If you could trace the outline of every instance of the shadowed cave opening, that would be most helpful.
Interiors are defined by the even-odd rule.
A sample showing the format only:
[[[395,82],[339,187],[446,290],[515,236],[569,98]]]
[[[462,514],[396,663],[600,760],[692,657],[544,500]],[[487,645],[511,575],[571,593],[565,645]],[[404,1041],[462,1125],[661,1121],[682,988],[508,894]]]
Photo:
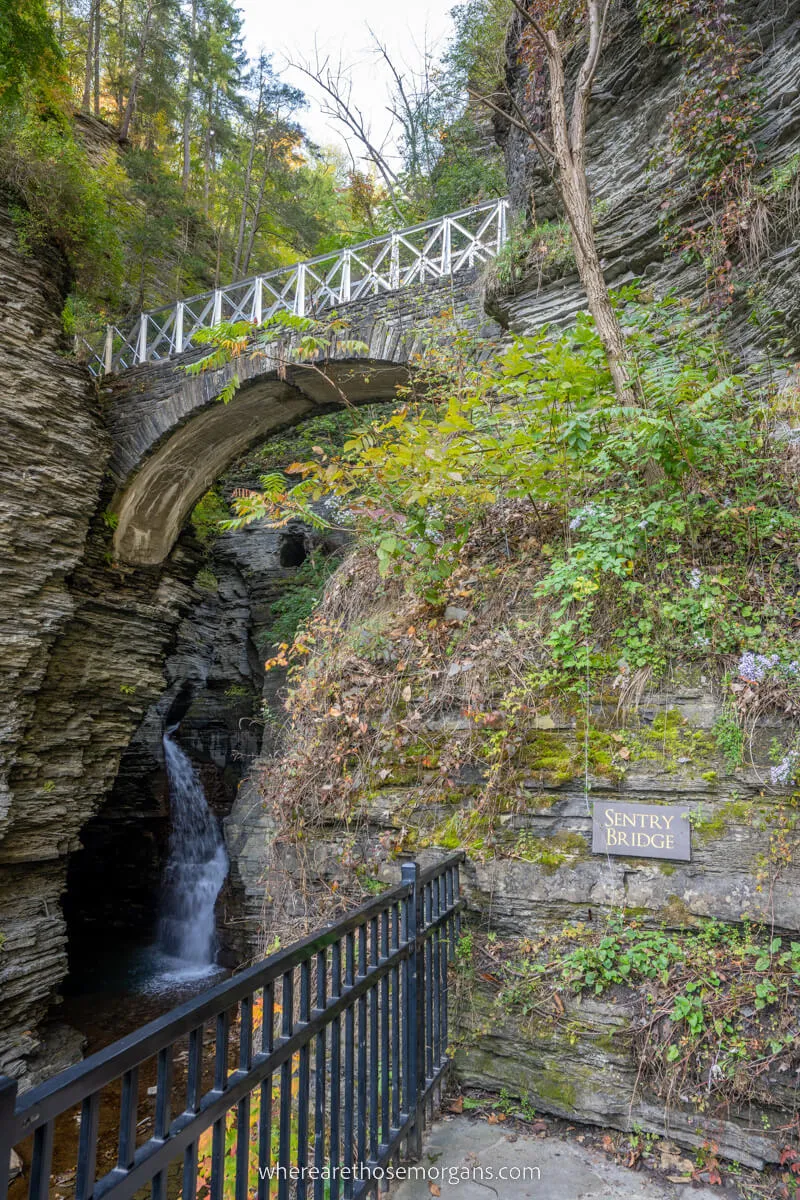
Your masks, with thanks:
[[[280,546],[280,568],[295,568],[301,566],[306,560],[308,556],[305,535],[299,532],[292,531],[282,534]]]

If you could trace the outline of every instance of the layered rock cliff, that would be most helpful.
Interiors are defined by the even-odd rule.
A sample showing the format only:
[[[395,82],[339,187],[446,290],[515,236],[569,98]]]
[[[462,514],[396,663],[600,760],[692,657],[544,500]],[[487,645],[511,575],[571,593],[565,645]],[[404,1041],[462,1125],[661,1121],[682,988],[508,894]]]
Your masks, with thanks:
[[[0,1063],[19,1066],[25,1053],[25,1033],[41,1016],[54,979],[63,973],[65,962],[58,915],[62,876],[41,861],[57,857],[56,850],[42,846],[25,826],[15,800],[13,776],[24,769],[29,750],[25,739],[48,673],[54,645],[73,619],[77,605],[68,584],[85,548],[89,525],[98,497],[108,445],[93,388],[85,371],[69,359],[70,347],[62,332],[61,312],[66,274],[63,262],[55,254],[23,255],[7,205],[0,204],[0,371],[3,383],[2,432],[0,439],[0,544],[2,548],[2,665],[0,669],[0,889],[0,995]],[[52,773],[45,774],[37,803],[57,827],[65,805]],[[7,858],[6,849],[14,839],[19,850]]]
[[[601,59],[590,112],[586,154],[596,229],[606,278],[614,287],[638,277],[662,295],[670,289],[702,303],[708,299],[709,277],[700,255],[669,250],[665,237],[665,220],[701,229],[710,216],[686,185],[686,171],[678,169],[668,145],[671,116],[681,103],[683,89],[694,68],[678,50],[646,44],[635,5],[629,1],[617,7],[608,44]],[[790,162],[800,149],[799,4],[749,0],[739,4],[729,18],[743,22],[743,40],[754,57],[744,67],[759,98],[757,182],[765,184],[773,170]],[[724,317],[733,350],[745,355],[762,350],[768,337],[777,330],[789,340],[788,353],[800,348],[800,294],[797,289],[798,225],[774,219],[757,261],[734,267],[735,296]],[[575,269],[549,266],[546,259],[509,291],[499,290],[492,298],[492,308],[504,322],[519,333],[546,324],[562,325],[585,305]],[[523,132],[499,122],[497,131],[504,146],[511,204],[518,217],[534,208],[537,222],[549,222],[559,215],[551,182]],[[509,32],[508,82],[520,103],[526,104],[524,69],[517,63],[522,27],[517,19]]]

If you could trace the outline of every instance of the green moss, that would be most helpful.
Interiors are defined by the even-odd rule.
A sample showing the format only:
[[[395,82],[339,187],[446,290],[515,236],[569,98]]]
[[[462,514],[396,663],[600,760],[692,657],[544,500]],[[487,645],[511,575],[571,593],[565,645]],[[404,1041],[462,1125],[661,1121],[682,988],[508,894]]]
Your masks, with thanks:
[[[537,1080],[536,1089],[542,1098],[569,1111],[574,1111],[576,1102],[576,1091],[574,1085],[562,1076],[548,1073],[543,1075]]]
[[[530,733],[519,752],[517,761],[526,769],[528,774],[534,776],[538,781],[552,784],[557,786],[567,782],[575,777],[578,765],[576,753],[561,739],[552,733],[544,731],[535,731]]]
[[[644,727],[630,734],[627,740],[632,759],[657,762],[670,771],[676,771],[686,764],[691,763],[714,761],[717,753],[717,744],[713,736],[704,731],[693,729],[677,709],[671,709],[658,714],[649,727]]]
[[[660,862],[658,865],[659,871],[664,875],[669,877],[674,874],[676,869],[673,863],[666,862]]]
[[[202,568],[197,574],[194,581],[195,587],[202,591],[213,593],[218,592],[219,584],[217,577],[209,568]]]
[[[588,757],[589,767],[593,774],[618,782],[624,777],[625,769],[624,760],[617,757],[625,742],[624,736],[619,733],[613,734],[605,730],[590,728],[588,732]],[[579,725],[576,731],[577,740],[582,743],[585,735]]]
[[[515,857],[525,861],[539,864],[547,874],[551,874],[566,863],[588,856],[589,848],[586,839],[579,833],[568,831],[562,831],[550,837],[537,837],[525,831],[516,835],[513,851]]]
[[[480,853],[485,847],[487,838],[491,830],[491,823],[488,814],[463,809],[451,815],[446,821],[429,832],[420,835],[416,841],[419,848],[434,846],[449,850],[463,849],[468,853]]]
[[[700,842],[706,844],[724,834],[728,824],[749,824],[752,816],[752,810],[750,805],[747,801],[739,800],[733,800],[725,803],[708,816],[696,816],[690,818],[693,831]]]
[[[540,792],[528,797],[526,804],[527,809],[536,812],[552,808],[561,798],[557,794]]]

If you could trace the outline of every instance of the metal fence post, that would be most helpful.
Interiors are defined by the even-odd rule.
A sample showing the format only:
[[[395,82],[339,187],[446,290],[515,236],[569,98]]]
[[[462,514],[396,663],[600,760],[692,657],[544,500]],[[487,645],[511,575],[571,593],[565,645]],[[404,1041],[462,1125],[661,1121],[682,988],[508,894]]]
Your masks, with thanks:
[[[176,309],[174,337],[175,354],[181,354],[184,349],[184,302],[177,302]]]
[[[13,1146],[11,1139],[11,1132],[18,1088],[17,1081],[4,1076],[0,1076],[0,1200],[7,1200],[10,1170],[11,1153]]]
[[[104,357],[103,366],[104,374],[108,375],[111,374],[113,363],[113,326],[109,324],[106,327],[104,350]]]
[[[345,249],[343,255],[341,273],[340,294],[339,303],[346,303],[350,301],[351,297],[351,257],[349,249]]]
[[[223,297],[222,290],[218,288],[214,290],[213,299],[212,324],[215,326],[220,324],[222,320],[222,301]]]
[[[294,312],[296,316],[304,317],[306,312],[306,287],[305,266],[300,263],[297,268],[295,299]]]
[[[261,325],[263,320],[263,282],[260,275],[254,282],[254,289],[252,315],[252,319],[256,325]]]
[[[404,1016],[404,1053],[406,1088],[406,1105],[412,1121],[407,1143],[409,1158],[420,1158],[422,1151],[422,1132],[423,1110],[421,1099],[425,1087],[424,1046],[425,1029],[424,1012],[425,983],[424,978],[424,950],[419,943],[419,936],[422,931],[421,895],[418,884],[419,874],[418,863],[402,864],[402,882],[411,885],[412,891],[406,902],[406,932],[410,953],[406,961],[405,1011]]]
[[[390,266],[390,290],[397,290],[400,286],[400,247],[398,235],[392,232],[391,239]]]
[[[136,364],[139,365],[147,360],[147,342],[148,318],[146,313],[142,313],[140,320],[137,350],[136,355]]]
[[[443,221],[442,240],[442,276],[450,275],[452,271],[451,240],[451,226],[449,218],[445,217]]]

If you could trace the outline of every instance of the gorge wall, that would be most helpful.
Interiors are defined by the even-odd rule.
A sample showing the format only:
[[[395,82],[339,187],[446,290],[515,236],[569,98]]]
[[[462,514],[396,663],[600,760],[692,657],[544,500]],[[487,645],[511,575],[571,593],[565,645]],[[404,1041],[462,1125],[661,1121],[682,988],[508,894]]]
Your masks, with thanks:
[[[686,82],[698,82],[697,66],[688,66],[680,50],[645,44],[636,5],[630,0],[616,7],[609,42],[600,62],[589,118],[586,158],[600,252],[607,281],[617,287],[637,277],[663,295],[670,290],[700,302],[709,300],[710,277],[699,256],[669,250],[665,241],[666,219],[697,230],[707,227],[709,214],[692,193],[685,168],[677,171],[668,145],[670,119],[680,105]],[[758,146],[758,181],[765,184],[773,170],[791,162],[800,150],[799,7],[795,0],[785,5],[769,0],[744,0],[735,7],[735,19],[742,22],[742,39],[752,55],[742,68],[753,79],[760,106],[755,138]],[[734,261],[735,296],[723,315],[733,351],[745,356],[762,349],[771,331],[789,339],[788,353],[796,353],[800,344],[800,295],[797,288],[797,227],[782,223],[772,215],[768,238],[757,261]],[[492,297],[491,308],[503,323],[520,332],[546,324],[563,325],[584,305],[577,275],[568,265],[549,266],[546,258],[508,291]],[[495,128],[504,148],[512,209],[518,214],[529,213],[533,202],[537,221],[546,222],[558,216],[552,185],[521,131],[498,120]],[[523,72],[517,61],[522,27],[517,19],[509,32],[508,81],[520,104],[527,105]]]

